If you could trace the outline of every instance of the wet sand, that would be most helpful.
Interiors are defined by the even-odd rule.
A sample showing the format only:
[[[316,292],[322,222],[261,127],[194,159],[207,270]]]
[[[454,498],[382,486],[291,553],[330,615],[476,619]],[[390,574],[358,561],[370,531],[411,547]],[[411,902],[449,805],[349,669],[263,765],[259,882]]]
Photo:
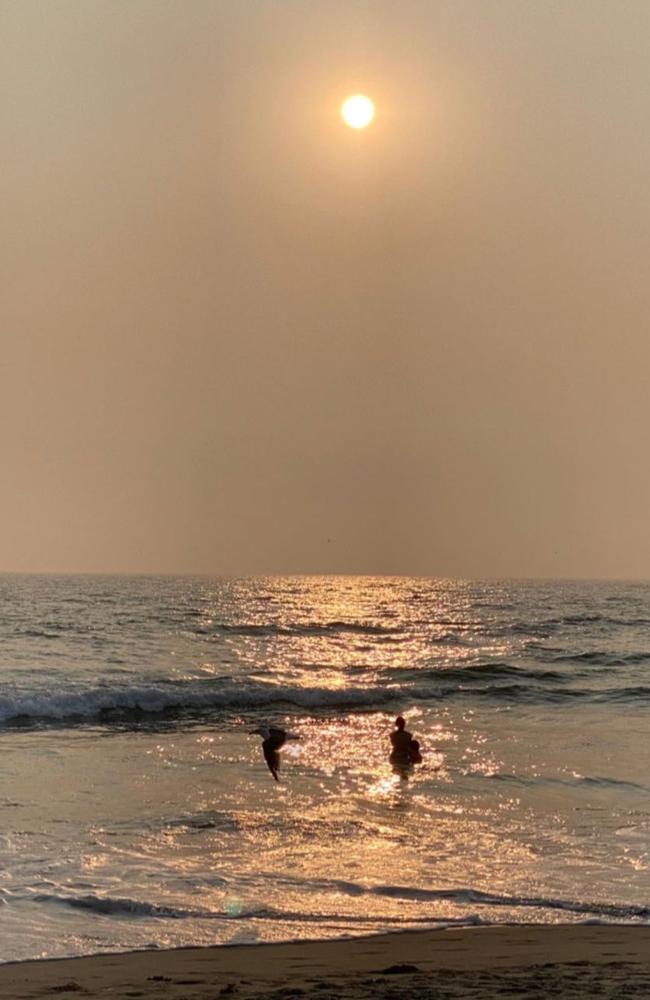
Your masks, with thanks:
[[[212,1000],[224,996],[288,1000],[292,997],[352,1000],[375,997],[405,1000],[412,998],[499,998],[521,996],[565,998],[594,997],[650,997],[650,926],[519,926],[417,931],[343,940],[286,944],[244,945],[137,952],[68,959],[6,964],[0,967],[0,998],[73,997],[139,998],[149,1000]]]

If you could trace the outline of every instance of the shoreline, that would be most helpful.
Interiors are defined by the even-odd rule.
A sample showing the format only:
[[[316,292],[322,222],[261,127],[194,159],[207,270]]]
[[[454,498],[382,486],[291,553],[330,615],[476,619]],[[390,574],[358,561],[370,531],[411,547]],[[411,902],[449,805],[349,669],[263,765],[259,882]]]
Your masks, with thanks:
[[[368,936],[288,943],[227,944],[216,946],[149,950],[13,962],[0,965],[0,1000],[20,1000],[47,996],[138,997],[143,1000],[212,1000],[224,994],[246,999],[297,997],[352,1000],[367,998],[488,998],[514,994],[542,997],[650,996],[650,925],[521,924],[401,931]]]

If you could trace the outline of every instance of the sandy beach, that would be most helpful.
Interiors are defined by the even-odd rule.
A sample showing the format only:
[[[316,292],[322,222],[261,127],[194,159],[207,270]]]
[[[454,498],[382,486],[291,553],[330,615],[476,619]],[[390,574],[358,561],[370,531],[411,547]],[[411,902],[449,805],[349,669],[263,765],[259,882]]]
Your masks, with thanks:
[[[490,998],[515,996],[556,997],[650,997],[650,928],[626,926],[527,926],[520,926],[408,932],[334,941],[176,949],[8,964],[0,968],[0,998],[14,999],[56,996],[73,996],[175,1000],[209,1000],[230,995],[247,1000],[257,998],[317,997],[321,1000],[369,998]]]

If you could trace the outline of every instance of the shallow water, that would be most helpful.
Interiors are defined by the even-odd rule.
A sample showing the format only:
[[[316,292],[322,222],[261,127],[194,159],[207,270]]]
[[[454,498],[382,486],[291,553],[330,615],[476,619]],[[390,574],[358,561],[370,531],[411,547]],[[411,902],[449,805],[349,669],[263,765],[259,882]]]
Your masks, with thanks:
[[[153,946],[316,937],[452,922],[601,920],[647,922],[650,917],[648,740],[650,587],[644,584],[495,582],[483,583],[401,578],[270,578],[236,579],[0,576],[0,733],[4,763],[0,802],[0,897],[4,902],[1,960]],[[405,774],[394,773],[388,760],[388,735],[396,712],[403,712],[423,746],[424,764]],[[283,750],[282,783],[274,784],[251,730],[268,721],[284,725],[302,738]]]

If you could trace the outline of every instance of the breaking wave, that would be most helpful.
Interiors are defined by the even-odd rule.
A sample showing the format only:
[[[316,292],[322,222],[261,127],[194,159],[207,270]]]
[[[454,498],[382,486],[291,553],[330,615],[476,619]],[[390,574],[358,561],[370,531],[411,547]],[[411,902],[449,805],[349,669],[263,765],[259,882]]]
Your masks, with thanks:
[[[362,886],[358,884],[335,881],[327,882],[315,882],[313,887],[355,896],[366,895],[400,900],[422,904],[448,902],[457,906],[472,907],[472,912],[462,916],[431,913],[405,914],[402,918],[391,916],[387,923],[491,923],[481,917],[480,908],[505,908],[509,910],[530,909],[541,911],[560,911],[585,917],[616,922],[647,921],[650,917],[650,905],[634,906],[603,902],[583,902],[540,896],[501,895],[468,888],[433,890],[395,885]],[[162,919],[231,920],[251,919],[318,922],[342,919],[340,914],[292,912],[273,907],[251,905],[219,910],[177,907],[118,897],[91,895],[76,896],[53,893],[40,893],[30,897],[33,902],[65,906],[107,916]],[[357,917],[359,923],[374,923],[383,918],[374,915]],[[353,916],[347,915],[343,919],[347,922],[356,920]]]
[[[233,711],[255,711],[282,705],[309,710],[346,709],[362,711],[413,701],[427,701],[471,697],[506,703],[533,704],[537,703],[568,704],[580,699],[601,702],[647,703],[650,698],[650,686],[584,688],[552,685],[543,682],[563,680],[551,671],[522,671],[502,665],[479,665],[462,669],[430,671],[416,683],[398,682],[395,674],[383,684],[349,686],[342,688],[286,684],[230,678],[217,680],[163,681],[146,685],[92,687],[84,690],[0,695],[0,725],[23,725],[28,723],[102,721],[137,719],[143,716],[174,715],[192,716]],[[531,678],[543,683],[531,685]]]

